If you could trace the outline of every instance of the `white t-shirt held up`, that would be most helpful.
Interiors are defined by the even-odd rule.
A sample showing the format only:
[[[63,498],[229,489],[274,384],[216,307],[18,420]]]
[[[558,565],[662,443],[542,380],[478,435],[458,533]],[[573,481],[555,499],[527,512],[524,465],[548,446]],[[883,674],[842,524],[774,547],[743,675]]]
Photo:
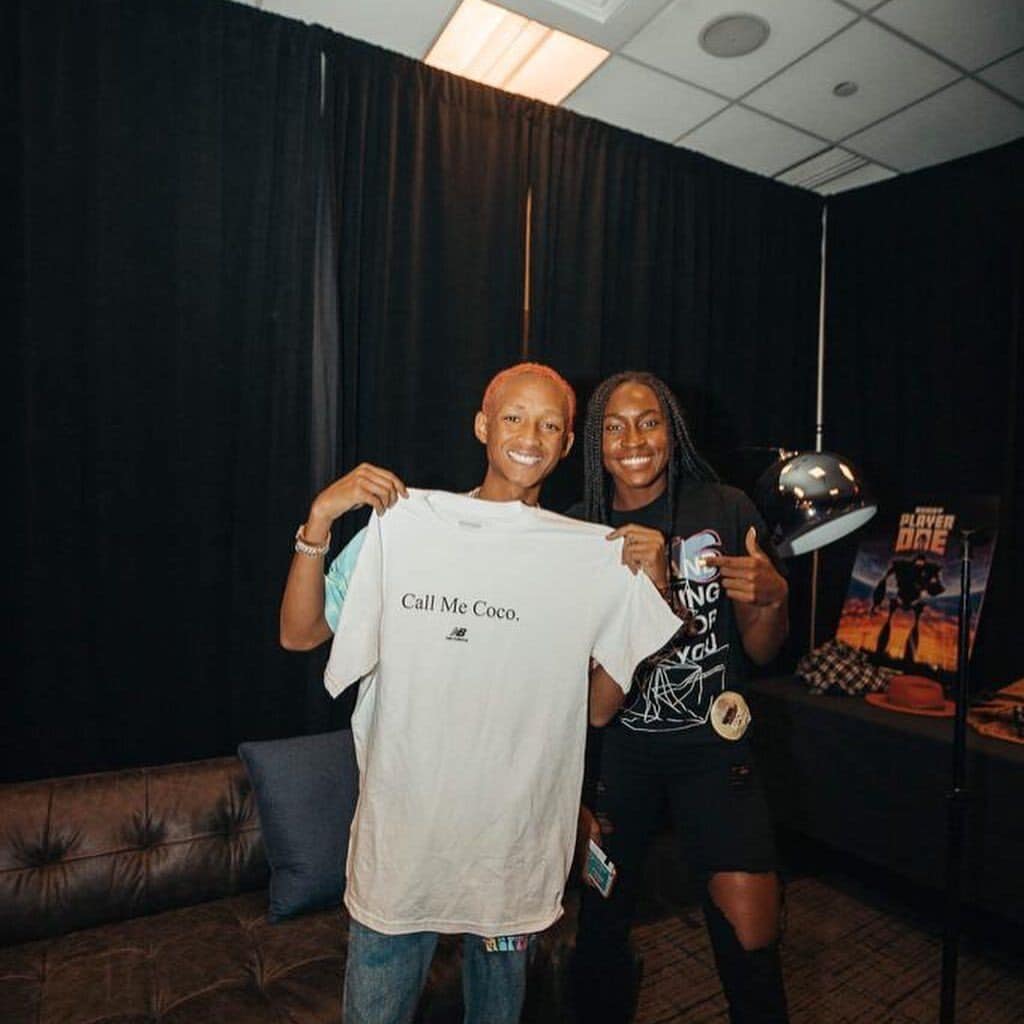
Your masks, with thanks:
[[[633,575],[620,562],[622,544],[605,541],[608,527],[585,524],[517,502],[496,503],[448,493],[413,490],[382,516],[372,515],[338,624],[324,680],[332,696],[365,675],[352,723],[362,785],[349,845],[345,902],[352,918],[382,933],[468,932],[487,936],[539,932],[556,920],[573,853],[583,766],[591,656],[627,691],[637,663],[667,643],[680,624],[644,573]]]

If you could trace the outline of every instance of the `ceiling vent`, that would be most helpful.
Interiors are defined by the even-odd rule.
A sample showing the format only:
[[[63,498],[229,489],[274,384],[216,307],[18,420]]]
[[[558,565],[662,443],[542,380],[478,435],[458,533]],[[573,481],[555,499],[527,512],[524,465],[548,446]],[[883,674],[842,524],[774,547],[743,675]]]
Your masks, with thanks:
[[[867,165],[869,161],[864,157],[838,149],[832,149],[800,163],[776,176],[779,181],[807,189],[815,190]]]
[[[761,18],[750,14],[734,14],[717,18],[706,25],[700,32],[699,41],[701,48],[711,55],[720,58],[732,58],[744,56],[753,52],[762,46],[770,35],[770,25]]]

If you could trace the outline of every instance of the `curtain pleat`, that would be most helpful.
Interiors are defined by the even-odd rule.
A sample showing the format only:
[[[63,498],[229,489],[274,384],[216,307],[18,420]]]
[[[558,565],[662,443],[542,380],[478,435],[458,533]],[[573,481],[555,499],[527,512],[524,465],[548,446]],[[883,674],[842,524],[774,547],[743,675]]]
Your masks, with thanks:
[[[646,369],[664,377],[680,394],[702,448],[720,465],[741,445],[770,444],[804,447],[813,444],[821,198],[555,108],[538,108],[532,148],[532,173],[535,256],[532,268],[533,302],[531,353],[563,370],[586,395],[603,376],[624,369]],[[565,475],[558,485],[569,496]]]

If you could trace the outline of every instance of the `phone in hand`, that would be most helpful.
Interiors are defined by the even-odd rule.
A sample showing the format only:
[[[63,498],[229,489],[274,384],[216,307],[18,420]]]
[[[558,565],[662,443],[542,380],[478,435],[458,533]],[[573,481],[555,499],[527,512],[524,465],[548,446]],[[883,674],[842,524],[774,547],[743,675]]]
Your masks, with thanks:
[[[616,879],[616,868],[598,844],[591,838],[588,843],[584,875],[585,881],[592,886],[606,899],[609,895]]]

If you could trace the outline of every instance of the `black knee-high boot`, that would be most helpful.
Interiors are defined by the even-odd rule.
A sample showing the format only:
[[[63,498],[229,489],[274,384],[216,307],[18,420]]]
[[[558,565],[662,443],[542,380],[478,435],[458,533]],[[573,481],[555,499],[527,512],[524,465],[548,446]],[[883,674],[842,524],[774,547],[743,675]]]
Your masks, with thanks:
[[[630,1024],[635,1014],[644,962],[630,947],[625,946],[616,951],[599,953],[578,945],[570,964],[570,981],[575,1009],[575,1019],[581,1024]]]
[[[709,896],[704,902],[704,913],[711,940],[718,972],[729,1007],[730,1024],[788,1024],[788,1012],[783,982],[778,942],[756,950],[747,950],[740,943],[731,924]]]

